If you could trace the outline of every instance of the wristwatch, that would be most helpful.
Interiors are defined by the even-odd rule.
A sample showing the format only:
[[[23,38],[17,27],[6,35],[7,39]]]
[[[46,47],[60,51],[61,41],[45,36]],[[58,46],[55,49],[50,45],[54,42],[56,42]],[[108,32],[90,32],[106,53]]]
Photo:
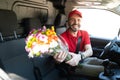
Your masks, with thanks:
[[[79,51],[79,52],[77,53],[81,55],[81,59],[82,61],[85,57],[83,53]]]

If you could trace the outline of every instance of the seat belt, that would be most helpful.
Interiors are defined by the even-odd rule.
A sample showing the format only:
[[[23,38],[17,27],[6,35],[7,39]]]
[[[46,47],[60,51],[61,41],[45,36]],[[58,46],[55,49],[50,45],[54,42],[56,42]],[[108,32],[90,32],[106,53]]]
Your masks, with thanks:
[[[82,37],[82,31],[80,31],[81,33],[81,35],[78,39],[77,46],[76,44],[76,49],[75,53],[77,53],[77,55],[80,50],[80,45]]]
[[[81,38],[81,35],[78,39],[77,46],[76,44],[76,49],[75,53],[77,53],[77,55],[80,49],[80,44],[82,36]]]
[[[33,70],[36,80],[42,80],[42,76],[40,70],[35,64],[35,63],[34,59],[31,59],[31,60],[33,64]]]
[[[34,66],[34,72],[36,79],[37,80],[42,80],[42,77],[40,71],[38,67]]]

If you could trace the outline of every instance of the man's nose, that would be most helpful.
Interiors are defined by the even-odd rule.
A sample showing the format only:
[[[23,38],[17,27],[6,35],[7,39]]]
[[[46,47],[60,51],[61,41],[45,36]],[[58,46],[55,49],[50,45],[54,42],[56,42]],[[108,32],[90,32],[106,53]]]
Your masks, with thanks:
[[[74,24],[78,24],[78,20],[76,20],[75,19]]]

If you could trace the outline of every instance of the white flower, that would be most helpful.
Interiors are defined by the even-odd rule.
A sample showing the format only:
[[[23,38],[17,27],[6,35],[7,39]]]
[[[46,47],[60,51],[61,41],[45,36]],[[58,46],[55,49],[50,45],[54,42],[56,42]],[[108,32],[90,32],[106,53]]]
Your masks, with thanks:
[[[29,57],[33,58],[34,57],[32,51],[30,51],[28,55]]]
[[[41,45],[37,44],[39,45],[36,44],[33,48],[34,49],[32,49],[34,53],[38,53],[40,51],[42,53],[48,52],[49,46],[50,45]]]
[[[54,48],[58,46],[58,42],[54,40],[52,40],[52,42],[50,44],[50,48]]]

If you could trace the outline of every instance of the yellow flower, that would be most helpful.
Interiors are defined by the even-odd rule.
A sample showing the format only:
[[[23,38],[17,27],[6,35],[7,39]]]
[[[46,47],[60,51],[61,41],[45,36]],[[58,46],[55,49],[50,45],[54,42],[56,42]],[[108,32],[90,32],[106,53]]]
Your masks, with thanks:
[[[54,26],[52,26],[51,29],[53,31],[55,31]]]
[[[46,33],[47,36],[51,35],[51,33],[50,29],[48,29],[47,28]]]
[[[38,52],[34,55],[36,56],[40,56],[40,52]]]
[[[30,40],[27,44],[27,47],[30,48],[32,47],[32,42]]]

